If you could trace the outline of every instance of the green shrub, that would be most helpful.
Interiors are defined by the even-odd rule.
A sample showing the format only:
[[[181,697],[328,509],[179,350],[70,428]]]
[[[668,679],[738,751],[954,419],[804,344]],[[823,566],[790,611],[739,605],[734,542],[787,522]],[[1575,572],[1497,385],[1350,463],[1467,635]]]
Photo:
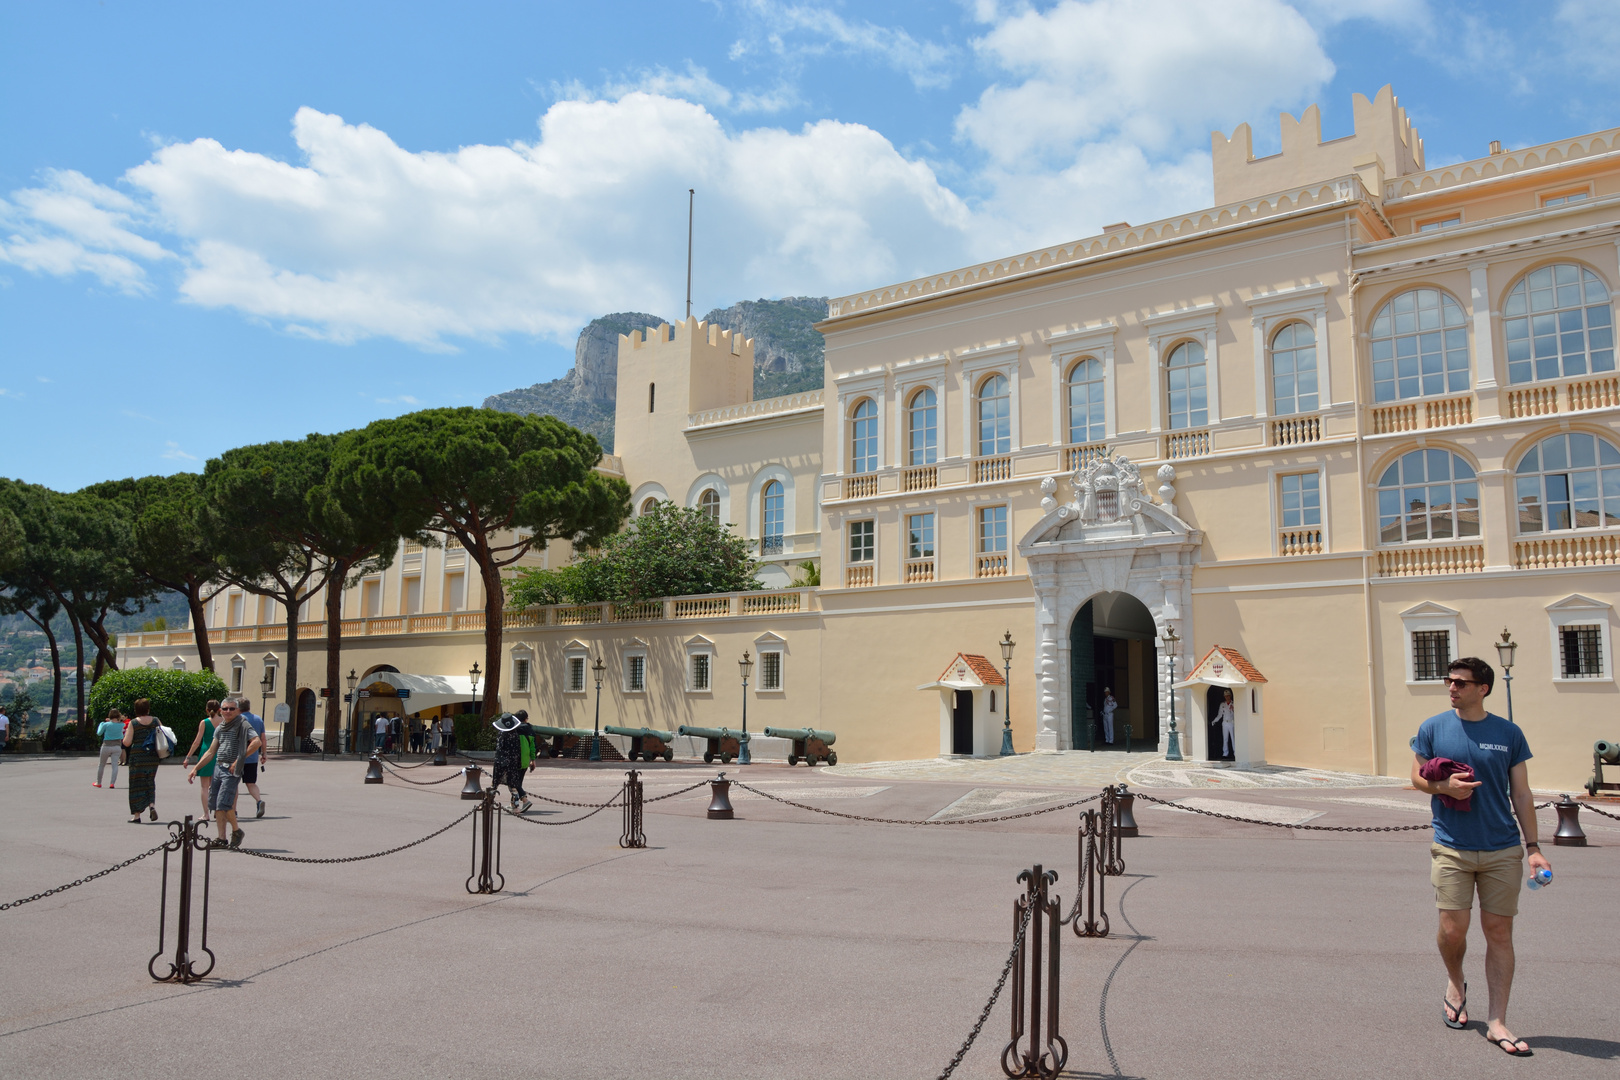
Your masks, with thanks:
[[[206,702],[210,699],[223,699],[229,694],[226,685],[213,671],[187,672],[163,669],[136,668],[105,673],[95,684],[89,698],[89,718],[92,729],[105,718],[110,708],[118,708],[126,717],[132,715],[135,699],[150,698],[152,715],[174,730],[178,745],[175,753],[184,754],[206,714]]]
[[[479,714],[457,714],[453,718],[456,741],[456,748],[460,751],[493,751],[495,747],[495,731]]]

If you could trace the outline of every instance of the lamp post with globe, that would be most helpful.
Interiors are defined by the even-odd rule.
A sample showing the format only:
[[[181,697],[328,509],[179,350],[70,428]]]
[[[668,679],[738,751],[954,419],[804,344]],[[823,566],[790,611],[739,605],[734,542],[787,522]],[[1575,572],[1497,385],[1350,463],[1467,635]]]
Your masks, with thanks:
[[[1183,761],[1179,743],[1179,734],[1177,730],[1175,706],[1175,670],[1176,648],[1180,640],[1173,627],[1167,624],[1161,637],[1168,666],[1170,688],[1169,692],[1170,718],[1169,738],[1165,757],[1166,761]]]
[[[1508,717],[1509,723],[1513,722],[1513,708],[1511,688],[1512,676],[1511,671],[1515,661],[1517,643],[1511,640],[1511,636],[1508,630],[1504,628],[1499,642],[1495,643],[1499,658],[1499,664],[1503,668],[1506,691]]]
[[[1010,729],[1010,666],[1015,644],[1008,629],[999,644],[1004,661],[1004,729],[999,756],[1015,756]]]
[[[741,675],[743,693],[742,714],[742,736],[739,747],[738,765],[751,765],[751,759],[747,729],[747,689],[749,679],[754,662],[751,658],[749,653],[746,649],[743,656],[738,662]]]

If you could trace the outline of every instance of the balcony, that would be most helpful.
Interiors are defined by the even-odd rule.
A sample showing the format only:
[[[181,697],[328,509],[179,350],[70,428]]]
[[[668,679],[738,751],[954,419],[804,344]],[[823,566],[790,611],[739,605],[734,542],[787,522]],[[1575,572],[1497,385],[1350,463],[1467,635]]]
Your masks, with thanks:
[[[1578,534],[1516,541],[1513,547],[1513,564],[1516,569],[1564,568],[1620,564],[1620,534],[1606,533],[1589,535]]]
[[[1322,553],[1324,549],[1322,530],[1318,527],[1309,528],[1283,529],[1277,533],[1277,550],[1279,555],[1290,556]]]
[[[1064,472],[1074,472],[1083,468],[1093,460],[1103,457],[1107,451],[1106,445],[1101,443],[1073,445],[1065,448],[1063,454]]]
[[[974,483],[1003,482],[1012,479],[1012,460],[1010,455],[976,460],[973,467]]]
[[[784,552],[784,538],[782,534],[779,533],[762,537],[759,543],[759,551],[762,556],[779,555]]]
[[[912,492],[930,490],[938,487],[938,467],[934,465],[907,468],[903,471],[901,488],[903,492]]]
[[[846,588],[868,587],[874,585],[874,567],[869,565],[846,566],[846,577],[845,584]]]
[[[1007,576],[1009,572],[1009,557],[1005,554],[981,554],[975,557],[975,577],[980,578],[990,578]]]
[[[1461,396],[1372,407],[1370,411],[1371,434],[1380,435],[1465,425],[1473,421],[1474,402],[1471,394]]]
[[[919,560],[907,560],[904,566],[904,579],[907,584],[931,582],[935,580],[935,564],[933,559],[921,559]]]
[[[1322,437],[1321,417],[1316,415],[1295,416],[1271,420],[1270,425],[1270,445],[1281,447],[1300,445],[1319,442]]]
[[[844,478],[843,486],[843,499],[852,499],[871,498],[876,496],[878,491],[877,475],[873,474],[863,474]]]
[[[1507,397],[1507,415],[1511,418],[1537,417],[1605,408],[1620,407],[1620,377],[1611,375],[1574,380],[1563,384],[1555,383],[1542,384],[1509,390]],[[1560,389],[1564,397],[1560,403]]]
[[[1211,452],[1211,436],[1208,429],[1200,429],[1166,433],[1163,438],[1163,457],[1168,460],[1177,460],[1205,456]]]
[[[1484,549],[1481,543],[1427,547],[1395,548],[1377,551],[1376,559],[1378,576],[1382,578],[1477,573],[1484,569]]]

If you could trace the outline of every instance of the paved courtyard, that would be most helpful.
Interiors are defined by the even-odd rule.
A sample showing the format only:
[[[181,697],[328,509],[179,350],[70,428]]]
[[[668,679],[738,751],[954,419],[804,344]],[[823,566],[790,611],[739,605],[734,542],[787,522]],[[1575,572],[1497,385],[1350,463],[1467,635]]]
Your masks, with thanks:
[[[935,1078],[973,1025],[1008,954],[1015,873],[1035,862],[1056,868],[1066,911],[1075,888],[1075,810],[988,824],[878,826],[807,812],[734,789],[737,821],[708,822],[703,789],[646,806],[647,850],[621,851],[617,807],[567,827],[505,822],[501,895],[469,896],[469,824],[387,858],[334,865],[283,864],[230,853],[214,858],[208,941],[219,957],[212,978],[190,987],[151,983],[144,968],[157,943],[158,857],[0,916],[0,1077],[167,1077],[223,1067],[261,1078],[632,1075],[659,1078]],[[1425,798],[1397,784],[1257,783],[1231,791],[1191,771],[1183,787],[1163,786],[1160,763],[1129,764],[1128,775],[1159,799],[1273,822],[1243,825],[1138,801],[1142,839],[1125,841],[1126,876],[1106,882],[1114,936],[1098,941],[1064,936],[1062,1019],[1071,1077],[1367,1077],[1441,1068],[1469,1076],[1613,1077],[1620,1055],[1620,1028],[1606,936],[1620,879],[1620,823],[1583,815],[1592,847],[1550,850],[1555,886],[1524,897],[1512,1023],[1537,1054],[1513,1061],[1479,1037],[1441,1026],[1425,832],[1314,833],[1289,825],[1400,826],[1423,822]],[[90,789],[93,760],[0,760],[0,902],[70,881],[159,844],[160,826],[123,824],[124,792]],[[246,823],[249,847],[310,858],[366,854],[419,838],[467,811],[457,784],[364,786],[355,761],[272,761],[264,778],[268,816]],[[765,791],[832,811],[919,820],[1038,808],[1095,792],[1097,776],[1055,777],[1047,755],[916,771],[870,766],[728,769]],[[530,790],[556,799],[600,803],[618,790],[623,768],[563,762],[530,773]],[[955,1075],[989,1080],[1008,1034],[1005,996]],[[177,767],[159,775],[159,808],[166,820],[199,806]],[[714,770],[677,763],[648,773],[648,799],[699,781]],[[1483,946],[1475,929],[1468,963],[1474,1017],[1485,1017]],[[538,801],[532,818],[562,823],[585,811]],[[450,774],[428,765],[406,775],[428,781]]]

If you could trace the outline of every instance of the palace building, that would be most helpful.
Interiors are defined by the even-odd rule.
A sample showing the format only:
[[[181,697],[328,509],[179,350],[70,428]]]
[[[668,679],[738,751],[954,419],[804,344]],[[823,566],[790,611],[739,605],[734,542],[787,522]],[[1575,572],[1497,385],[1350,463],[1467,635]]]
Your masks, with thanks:
[[[759,661],[747,690],[748,723],[836,730],[840,759],[853,761],[996,753],[1006,718],[1018,752],[1099,747],[1104,691],[1113,698],[1114,748],[1165,749],[1173,705],[1183,753],[1196,762],[1224,756],[1217,711],[1233,695],[1233,760],[1404,776],[1418,723],[1448,706],[1441,678],[1455,656],[1496,657],[1504,629],[1517,644],[1511,707],[1537,755],[1529,767],[1536,787],[1577,787],[1589,772],[1592,741],[1618,735],[1613,641],[1620,588],[1620,401],[1612,293],[1620,284],[1620,128],[1429,168],[1417,133],[1389,89],[1354,100],[1354,135],[1322,142],[1318,109],[1282,118],[1281,153],[1255,159],[1248,127],[1212,135],[1215,207],[835,299],[828,306],[824,391],[753,402],[752,344],[693,319],[620,338],[615,452],[600,466],[627,478],[638,514],[651,499],[704,508],[757,544],[765,592],[509,612],[502,703],[566,726],[590,726],[597,697],[589,664],[604,661],[602,722],[634,726],[740,726],[744,692],[734,664],[746,650]],[[482,656],[482,600],[463,551],[405,548],[390,570],[345,594],[344,665],[384,684],[366,707],[425,713],[465,707],[468,667]],[[279,614],[227,593],[211,609],[217,670],[254,695],[285,639]],[[189,633],[128,634],[121,664],[196,665]],[[313,725],[325,628],[312,621],[301,646],[298,714]],[[403,710],[385,685],[440,678]],[[1500,670],[1492,710],[1509,712]]]

